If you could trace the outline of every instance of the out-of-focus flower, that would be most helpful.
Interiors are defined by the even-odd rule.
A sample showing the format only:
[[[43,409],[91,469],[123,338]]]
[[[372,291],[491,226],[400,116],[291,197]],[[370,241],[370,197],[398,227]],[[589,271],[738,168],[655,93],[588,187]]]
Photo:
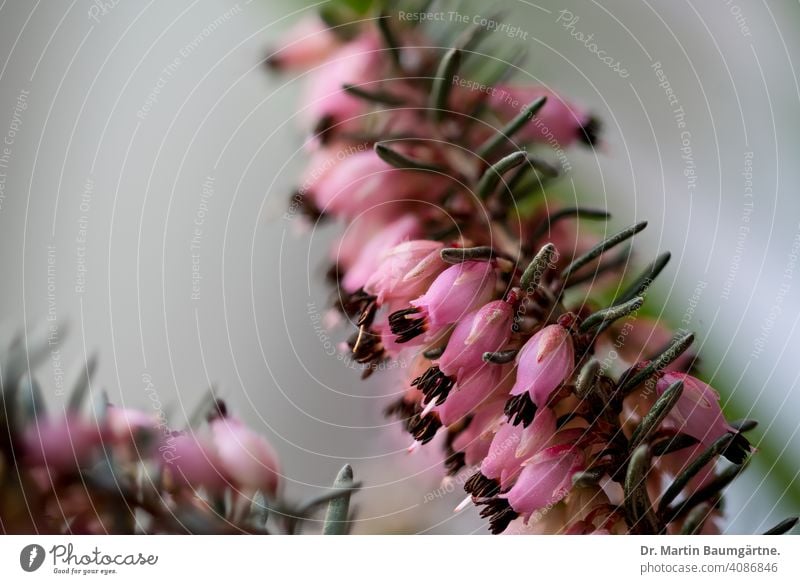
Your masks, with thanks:
[[[352,293],[365,286],[368,280],[376,274],[384,260],[384,254],[399,244],[419,234],[420,228],[418,220],[413,215],[406,215],[389,224],[380,232],[369,240],[363,247],[356,260],[347,271],[342,280],[342,286],[346,293]]]
[[[319,16],[315,15],[302,19],[281,36],[276,44],[278,48],[268,57],[267,64],[277,70],[287,70],[292,71],[308,69],[323,62],[341,45],[341,41],[336,35],[322,20]]]
[[[163,468],[168,474],[169,480],[178,488],[188,488],[193,489],[204,487],[215,493],[220,491],[227,484],[222,473],[221,460],[214,445],[208,436],[200,434],[176,433],[169,438],[170,449],[165,451],[161,460]]]
[[[363,114],[367,108],[365,102],[345,91],[343,85],[348,84],[357,86],[380,79],[380,72],[384,66],[385,62],[380,51],[380,42],[376,34],[365,34],[334,51],[322,66],[308,73],[307,86],[301,115],[320,131],[349,121]]]
[[[26,463],[35,466],[45,466],[62,471],[74,471],[92,459],[102,440],[101,430],[97,425],[73,412],[67,412],[62,415],[53,415],[42,420],[37,420],[25,430],[23,441],[23,450]]]
[[[229,415],[216,417],[210,423],[213,440],[223,474],[237,487],[245,489],[260,490],[272,497],[277,493],[280,482],[280,474],[277,455],[269,443],[260,435],[254,432],[236,418]]]
[[[417,172],[392,167],[378,157],[373,150],[356,152],[345,157],[328,163],[328,168],[317,177],[309,181],[307,187],[320,211],[342,217],[351,219],[376,207],[387,206],[387,211],[400,205],[408,207],[420,202],[429,200],[442,192],[449,180],[441,176],[427,176],[433,173]]]

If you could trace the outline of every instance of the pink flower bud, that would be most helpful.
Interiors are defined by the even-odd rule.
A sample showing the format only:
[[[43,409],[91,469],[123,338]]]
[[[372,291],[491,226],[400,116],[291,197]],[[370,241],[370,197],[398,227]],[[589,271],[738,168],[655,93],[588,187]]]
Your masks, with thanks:
[[[343,88],[344,84],[361,85],[379,79],[382,66],[385,61],[380,49],[380,41],[376,35],[362,35],[335,51],[323,65],[309,73],[308,84],[304,100],[305,106],[302,110],[302,115],[308,119],[313,127],[325,118],[329,125],[346,122],[367,111],[368,105],[365,101],[346,92]]]
[[[261,436],[251,430],[235,417],[226,416],[213,419],[210,423],[213,440],[217,450],[223,472],[236,486],[247,489],[258,489],[270,496],[276,495],[279,484],[279,468],[277,456],[270,444]]]
[[[568,444],[562,444],[542,450],[526,462],[515,484],[505,496],[514,511],[527,518],[535,511],[554,504],[563,499],[572,487],[572,475],[584,469],[584,457],[581,451]]]
[[[157,428],[157,422],[156,417],[138,410],[117,407],[110,404],[106,410],[106,425],[108,437],[116,444],[131,444],[154,436]]]
[[[159,434],[158,421],[155,416],[138,410],[122,408],[111,405],[106,408],[105,423],[105,436],[110,442],[114,450],[115,457],[124,462],[133,462],[148,457],[158,445],[158,438]]]
[[[507,344],[511,333],[511,325],[513,317],[513,308],[511,304],[502,300],[497,300],[488,303],[458,322],[438,363],[441,370],[445,375],[458,377],[486,365],[483,359],[483,353],[497,351]]]
[[[353,153],[343,158],[337,153],[334,159],[328,158],[323,164],[323,171],[308,171],[304,187],[308,189],[320,211],[348,218],[353,218],[364,212],[380,206],[402,204],[407,207],[416,202],[430,200],[437,197],[449,185],[449,178],[429,172],[416,172],[392,167],[378,157],[372,149]]]
[[[379,207],[359,216],[356,220],[350,221],[346,230],[330,248],[330,260],[340,269],[340,276],[358,260],[365,242],[375,236],[389,223],[390,219],[385,218]]]
[[[25,463],[36,466],[42,465],[58,471],[73,471],[90,461],[102,439],[102,435],[98,426],[71,413],[67,413],[63,416],[55,416],[42,420],[38,420],[25,429],[22,440]]]
[[[184,487],[194,488],[205,487],[215,492],[221,489],[227,484],[222,475],[220,459],[214,446],[206,435],[194,435],[177,433],[166,438],[159,449],[161,453],[162,468],[169,473],[170,480],[179,488]]]
[[[575,364],[574,359],[574,348],[571,336],[567,329],[556,324],[547,326],[537,333],[527,341],[517,356],[518,369],[516,382],[511,391],[511,395],[515,396],[528,393],[533,403],[538,407],[544,406],[554,391],[572,372]]]
[[[505,86],[497,87],[489,99],[490,106],[496,111],[504,122],[508,122],[521,112],[525,107],[540,97],[547,97],[547,101],[532,120],[521,130],[517,138],[524,141],[533,141],[563,148],[568,147],[578,140],[593,145],[597,139],[598,123],[592,116],[566,101],[556,94],[542,87],[532,86]]]
[[[422,294],[445,265],[438,254],[443,247],[442,242],[426,240],[412,240],[397,245],[382,254],[380,265],[370,276],[364,286],[366,292],[377,297],[378,303],[395,302],[406,303]]]
[[[404,241],[419,234],[420,226],[417,218],[411,215],[405,215],[387,226],[364,245],[355,262],[347,271],[342,281],[342,286],[345,291],[350,294],[363,287],[366,282],[379,270],[384,253]]]
[[[321,63],[342,44],[339,39],[334,33],[317,15],[302,19],[281,36],[277,43],[279,47],[267,60],[267,65],[280,70],[298,70],[307,69]]]
[[[704,445],[708,446],[727,432],[734,430],[726,421],[719,404],[719,396],[715,390],[705,383],[687,374],[674,372],[667,372],[657,381],[656,390],[659,395],[663,394],[669,386],[677,381],[683,381],[684,386],[682,394],[668,416],[668,420],[675,424],[676,429],[697,439]]]

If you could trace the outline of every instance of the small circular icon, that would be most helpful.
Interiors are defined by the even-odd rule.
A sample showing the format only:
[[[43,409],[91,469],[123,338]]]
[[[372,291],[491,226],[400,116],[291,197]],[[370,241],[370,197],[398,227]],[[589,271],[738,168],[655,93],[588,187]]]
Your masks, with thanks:
[[[31,544],[24,547],[20,553],[20,564],[23,570],[27,572],[33,572],[40,568],[45,559],[45,551],[43,547],[37,544]]]

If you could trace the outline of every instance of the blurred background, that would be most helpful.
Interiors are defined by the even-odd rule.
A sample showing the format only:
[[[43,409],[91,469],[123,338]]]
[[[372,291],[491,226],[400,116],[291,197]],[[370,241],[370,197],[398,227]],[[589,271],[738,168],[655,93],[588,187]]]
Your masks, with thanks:
[[[3,344],[18,332],[48,325],[64,345],[37,374],[53,404],[90,354],[101,358],[94,388],[107,390],[112,402],[167,411],[178,428],[212,384],[238,414],[270,439],[280,454],[289,498],[317,493],[349,461],[366,487],[358,496],[358,532],[485,533],[485,529],[472,508],[454,516],[451,509],[461,498],[460,484],[441,486],[436,460],[422,452],[409,456],[400,429],[380,415],[393,390],[391,370],[360,383],[359,373],[336,356],[339,333],[326,333],[323,321],[330,291],[323,282],[328,246],[338,232],[336,226],[305,233],[283,215],[307,156],[294,115],[303,79],[271,75],[263,65],[271,43],[311,7],[297,0],[131,2],[124,0],[55,2],[4,0],[0,6],[0,310]],[[800,321],[800,87],[796,61],[800,61],[800,7],[795,1],[715,0],[705,2],[656,0],[437,2],[435,9],[490,16],[499,11],[522,32],[507,41],[530,50],[519,77],[549,85],[595,112],[606,123],[603,151],[569,152],[573,172],[562,184],[563,193],[611,210],[617,227],[645,218],[651,225],[638,240],[641,262],[668,248],[674,259],[647,301],[664,309],[670,323],[697,331],[704,377],[720,390],[730,416],[759,418],[759,457],[730,491],[728,533],[755,533],[800,510],[799,367]]]

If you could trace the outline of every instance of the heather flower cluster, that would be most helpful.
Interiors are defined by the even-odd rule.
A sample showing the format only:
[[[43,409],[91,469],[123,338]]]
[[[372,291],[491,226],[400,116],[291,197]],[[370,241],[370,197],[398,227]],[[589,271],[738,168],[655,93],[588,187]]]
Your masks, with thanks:
[[[355,487],[351,472],[335,491],[301,506],[282,497],[282,476],[277,455],[267,440],[230,412],[224,401],[209,396],[185,429],[170,429],[156,413],[110,404],[105,394],[91,385],[96,362],[90,359],[63,407],[50,411],[32,370],[51,352],[48,338],[35,334],[26,346],[19,337],[0,360],[2,408],[0,412],[0,527],[3,533],[100,534],[165,533],[200,533],[207,534],[292,532],[331,496],[347,496]],[[337,529],[348,524],[346,516],[336,518]]]
[[[692,335],[648,316],[643,306],[648,287],[669,262],[664,253],[638,273],[631,268],[630,240],[647,226],[641,221],[608,237],[608,229],[587,229],[590,221],[605,227],[608,211],[561,205],[550,193],[562,171],[551,162],[555,149],[593,148],[602,140],[599,119],[550,88],[509,81],[512,70],[484,28],[432,30],[384,12],[354,21],[306,18],[267,59],[271,69],[302,75],[306,91],[298,114],[308,130],[309,165],[293,201],[301,201],[307,222],[339,221],[345,231],[332,250],[329,277],[336,286],[335,309],[353,329],[344,349],[370,376],[379,364],[400,358],[412,364],[396,387],[399,397],[385,410],[410,436],[410,452],[420,447],[441,449],[444,474],[465,477],[466,504],[475,503],[493,533],[641,534],[719,532],[724,488],[744,469],[753,449],[744,435],[756,422],[725,420],[718,392],[697,377]]]

